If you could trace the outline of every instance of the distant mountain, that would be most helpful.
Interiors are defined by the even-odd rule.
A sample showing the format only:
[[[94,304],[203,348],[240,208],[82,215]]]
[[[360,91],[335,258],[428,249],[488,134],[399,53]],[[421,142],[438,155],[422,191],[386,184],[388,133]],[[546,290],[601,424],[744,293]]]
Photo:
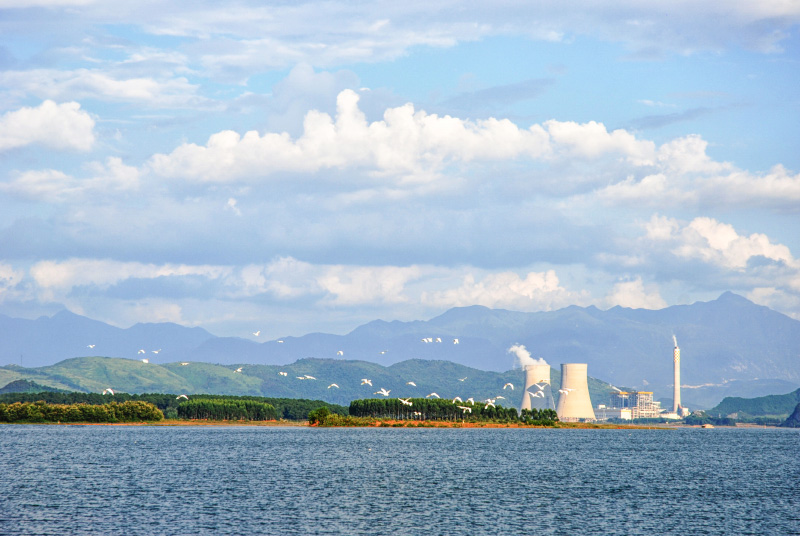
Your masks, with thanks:
[[[27,380],[15,380],[0,388],[0,394],[13,393],[34,393],[50,391],[51,392],[66,392],[63,390],[41,385],[33,381]]]
[[[779,395],[771,395],[753,398],[731,397],[727,397],[719,404],[707,412],[709,415],[724,417],[733,414],[745,414],[751,416],[764,416],[789,415],[800,402],[800,388],[793,392]]]
[[[489,309],[481,306],[454,308],[430,320],[406,322],[374,320],[345,335],[315,333],[260,343],[240,338],[216,337],[201,328],[187,328],[173,324],[140,324],[124,330],[64,311],[51,318],[24,320],[0,316],[0,362],[38,368],[67,358],[93,355],[137,359],[148,358],[152,364],[184,361],[231,364],[283,365],[308,357],[355,360],[387,366],[410,360],[448,361],[479,370],[500,372],[512,369],[516,362],[507,349],[515,343],[524,344],[535,357],[543,357],[557,370],[560,363],[579,362],[588,364],[589,374],[613,383],[654,392],[661,400],[672,394],[672,336],[676,334],[681,350],[682,403],[691,408],[709,408],[726,396],[756,396],[790,391],[800,386],[800,322],[727,291],[716,300],[655,310],[615,308],[605,311],[592,307],[571,306],[557,311],[528,313]]]

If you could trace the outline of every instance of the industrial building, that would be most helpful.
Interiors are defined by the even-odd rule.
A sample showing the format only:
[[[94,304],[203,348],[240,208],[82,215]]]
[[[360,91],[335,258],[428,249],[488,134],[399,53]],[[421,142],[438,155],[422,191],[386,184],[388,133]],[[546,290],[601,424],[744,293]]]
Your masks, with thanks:
[[[550,366],[547,364],[529,364],[524,366],[525,376],[525,382],[520,409],[555,409],[555,405],[550,382]]]
[[[660,417],[661,411],[661,403],[653,400],[653,392],[645,391],[629,392],[622,391],[611,394],[611,404],[612,408],[627,409],[630,411],[632,419],[645,418],[656,418]]]
[[[565,422],[592,421],[597,420],[592,406],[588,388],[588,365],[584,363],[561,364],[561,384],[556,411],[560,420]]]

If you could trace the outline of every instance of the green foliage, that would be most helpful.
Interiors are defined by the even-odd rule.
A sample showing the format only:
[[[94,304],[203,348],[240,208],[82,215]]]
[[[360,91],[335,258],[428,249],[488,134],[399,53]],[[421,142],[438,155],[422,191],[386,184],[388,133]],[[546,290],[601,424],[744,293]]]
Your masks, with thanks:
[[[521,421],[526,424],[538,426],[551,426],[559,421],[556,411],[552,409],[534,409],[529,410],[525,409],[521,410],[520,419]]]
[[[317,409],[310,412],[308,416],[308,420],[309,424],[313,425],[318,423],[323,422],[328,418],[331,412],[327,407],[321,407]]]
[[[779,426],[785,427],[796,428],[800,428],[800,403],[798,403],[791,415]]]
[[[0,422],[14,423],[19,422],[37,423],[46,422],[81,422],[104,423],[154,421],[163,420],[164,416],[160,410],[152,404],[141,401],[111,402],[99,405],[94,405],[82,403],[74,404],[48,404],[44,401],[40,400],[35,402],[0,403]]]
[[[277,420],[277,415],[274,406],[262,402],[229,398],[193,398],[181,403],[177,409],[177,414],[180,419],[229,420],[241,420],[254,421]]]

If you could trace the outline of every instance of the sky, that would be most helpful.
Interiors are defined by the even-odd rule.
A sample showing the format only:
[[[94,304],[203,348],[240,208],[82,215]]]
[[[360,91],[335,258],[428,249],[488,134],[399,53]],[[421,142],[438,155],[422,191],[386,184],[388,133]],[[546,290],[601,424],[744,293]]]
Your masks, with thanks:
[[[789,0],[632,1],[350,2],[0,0],[0,314],[32,319],[64,309],[124,328],[139,322],[171,322],[204,328],[217,335],[266,340],[315,332],[343,334],[370,320],[425,320],[456,307],[475,305],[520,311],[553,311],[570,305],[656,309],[714,299],[728,290],[800,320],[800,2]]]

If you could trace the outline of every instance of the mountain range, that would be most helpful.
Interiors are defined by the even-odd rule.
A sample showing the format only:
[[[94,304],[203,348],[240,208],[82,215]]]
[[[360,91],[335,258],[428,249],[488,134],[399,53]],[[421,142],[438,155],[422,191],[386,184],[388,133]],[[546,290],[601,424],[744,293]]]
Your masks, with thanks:
[[[726,292],[716,300],[652,310],[615,307],[605,311],[596,308],[572,306],[557,311],[526,313],[475,306],[454,308],[430,320],[409,322],[374,320],[345,335],[316,333],[262,342],[236,337],[217,337],[202,328],[189,328],[170,323],[137,324],[125,330],[65,311],[33,320],[0,316],[0,362],[30,368],[51,366],[68,358],[95,356],[150,360],[151,364],[175,366],[180,362],[274,366],[294,363],[305,358],[372,363],[387,367],[404,362],[445,361],[482,371],[503,372],[515,368],[517,359],[507,350],[514,344],[524,344],[535,357],[543,357],[557,372],[560,363],[588,363],[589,375],[619,386],[653,391],[664,403],[671,403],[673,334],[681,348],[682,400],[688,407],[711,407],[727,396],[759,396],[785,393],[800,387],[800,322],[732,293]]]

